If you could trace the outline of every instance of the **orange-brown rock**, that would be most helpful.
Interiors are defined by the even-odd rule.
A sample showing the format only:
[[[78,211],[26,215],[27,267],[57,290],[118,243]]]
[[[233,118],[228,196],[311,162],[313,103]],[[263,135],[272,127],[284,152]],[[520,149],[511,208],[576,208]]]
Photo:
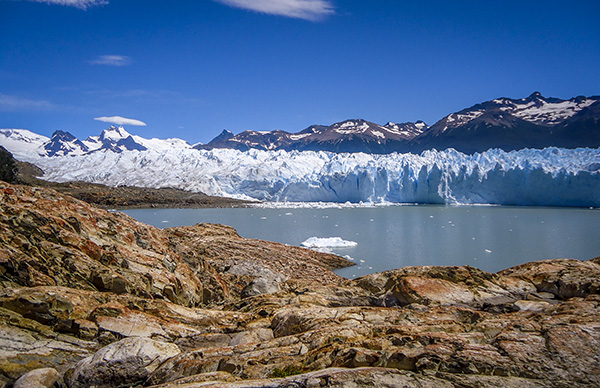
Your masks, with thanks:
[[[285,245],[241,238],[231,227],[208,224],[162,230],[139,223],[122,214],[107,212],[55,192],[0,183],[0,387],[11,384],[29,371],[53,367],[61,376],[60,383],[71,387],[113,384],[112,373],[124,384],[167,388],[184,387],[339,387],[351,386],[426,387],[600,387],[600,300],[599,289],[600,261],[554,260],[526,264],[492,274],[470,267],[408,267],[346,281],[329,270],[349,264],[342,258]]]
[[[227,287],[207,263],[200,258],[184,258],[170,246],[168,237],[159,229],[140,223],[121,213],[110,213],[69,197],[65,197],[53,191],[21,186],[5,186],[0,197],[0,263],[2,267],[2,283],[3,287],[34,286],[63,286],[85,290],[116,293],[126,293],[147,298],[165,298],[182,305],[196,306],[222,300],[227,297]]]

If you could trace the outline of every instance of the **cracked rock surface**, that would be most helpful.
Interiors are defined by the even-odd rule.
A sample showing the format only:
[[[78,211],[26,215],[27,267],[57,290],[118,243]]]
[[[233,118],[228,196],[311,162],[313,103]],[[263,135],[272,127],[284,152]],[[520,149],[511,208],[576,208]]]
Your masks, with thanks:
[[[341,257],[275,243],[244,239],[228,226],[205,224],[161,230],[138,222],[123,214],[108,212],[51,190],[0,183],[0,386],[12,386],[20,378],[37,378],[41,384],[69,387],[325,387],[385,386],[390,387],[600,387],[600,258],[587,261],[560,259],[529,263],[492,274],[470,267],[408,267],[349,280],[337,276],[330,270],[351,264]]]

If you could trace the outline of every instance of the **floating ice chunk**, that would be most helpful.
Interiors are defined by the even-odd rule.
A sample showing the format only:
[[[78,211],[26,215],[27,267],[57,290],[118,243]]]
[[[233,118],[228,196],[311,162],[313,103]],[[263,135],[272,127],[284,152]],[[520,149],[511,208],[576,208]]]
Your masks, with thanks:
[[[340,237],[333,237],[323,238],[315,237],[311,237],[300,244],[303,246],[309,248],[342,248],[353,247],[359,244],[353,241],[344,240]]]

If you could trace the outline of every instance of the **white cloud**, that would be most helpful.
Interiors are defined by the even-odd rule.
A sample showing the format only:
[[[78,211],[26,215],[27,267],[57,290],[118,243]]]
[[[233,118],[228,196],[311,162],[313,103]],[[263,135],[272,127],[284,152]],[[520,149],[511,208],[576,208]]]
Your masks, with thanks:
[[[40,2],[48,4],[54,4],[67,6],[71,6],[82,9],[86,9],[90,7],[108,4],[108,0],[27,0],[29,1]]]
[[[130,57],[119,55],[102,55],[97,58],[93,60],[89,61],[89,63],[93,64],[113,66],[117,66],[117,67],[129,65],[132,61]]]
[[[57,106],[45,100],[34,100],[6,94],[0,93],[0,110],[7,111],[30,110],[50,110],[55,108]]]
[[[146,123],[143,122],[139,120],[134,119],[130,119],[119,116],[112,116],[110,117],[98,117],[93,119],[95,120],[112,124],[119,125],[123,125],[142,126],[146,126]]]
[[[234,7],[252,10],[257,12],[315,21],[322,19],[327,16],[335,13],[334,7],[329,0],[213,0],[221,3]]]

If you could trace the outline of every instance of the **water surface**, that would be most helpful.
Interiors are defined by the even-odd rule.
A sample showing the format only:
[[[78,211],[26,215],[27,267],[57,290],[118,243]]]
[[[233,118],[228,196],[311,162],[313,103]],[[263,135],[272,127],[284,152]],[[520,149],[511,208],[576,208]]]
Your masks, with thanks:
[[[334,253],[352,258],[357,265],[336,271],[340,275],[350,278],[405,266],[426,265],[469,265],[493,272],[529,261],[556,258],[573,258],[585,260],[600,256],[600,209],[524,207],[416,205],[366,208],[322,209],[301,208],[291,209],[240,208],[208,209],[138,209],[124,211],[138,220],[162,228],[208,222],[234,226],[241,236],[298,245],[310,237],[337,237],[359,243],[354,247],[333,249]]]

